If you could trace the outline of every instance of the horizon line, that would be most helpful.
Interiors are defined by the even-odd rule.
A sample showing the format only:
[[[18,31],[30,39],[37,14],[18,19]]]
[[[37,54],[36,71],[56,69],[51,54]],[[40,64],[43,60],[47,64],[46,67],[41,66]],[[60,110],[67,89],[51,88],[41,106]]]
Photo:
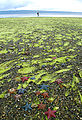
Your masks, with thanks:
[[[10,9],[12,10],[8,9],[10,10],[0,10],[1,11],[49,11],[62,12],[77,12],[78,14],[78,11],[65,11],[59,10],[60,11],[56,10],[26,10],[22,9],[22,10]],[[82,12],[79,11],[81,14]]]

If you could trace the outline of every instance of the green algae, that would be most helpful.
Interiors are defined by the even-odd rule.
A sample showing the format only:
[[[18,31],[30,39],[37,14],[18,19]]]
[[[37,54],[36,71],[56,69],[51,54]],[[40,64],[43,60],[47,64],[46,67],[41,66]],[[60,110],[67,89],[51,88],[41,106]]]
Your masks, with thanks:
[[[0,93],[0,98],[4,98],[5,95],[7,91],[6,89],[1,95]]]
[[[63,69],[55,72],[56,73],[60,73],[65,72],[71,70],[69,69]]]
[[[27,74],[34,71],[35,69],[35,67],[26,67],[21,69],[20,70],[19,68],[18,73],[22,73],[23,74],[27,73]]]

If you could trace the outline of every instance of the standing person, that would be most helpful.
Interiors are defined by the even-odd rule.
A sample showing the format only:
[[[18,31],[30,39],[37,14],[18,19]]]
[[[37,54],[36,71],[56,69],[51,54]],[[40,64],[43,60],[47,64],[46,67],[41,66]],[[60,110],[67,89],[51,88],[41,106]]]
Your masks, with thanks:
[[[37,12],[37,16],[39,16],[39,12]]]

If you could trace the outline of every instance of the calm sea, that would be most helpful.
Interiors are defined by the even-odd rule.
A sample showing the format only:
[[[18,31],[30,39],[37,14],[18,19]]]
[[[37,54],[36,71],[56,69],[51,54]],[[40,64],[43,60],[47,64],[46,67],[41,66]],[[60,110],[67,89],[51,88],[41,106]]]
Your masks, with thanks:
[[[0,11],[0,18],[4,18],[17,17],[37,17],[37,11],[35,10],[13,10],[9,11]],[[82,17],[82,12],[72,12],[58,11],[39,11],[39,17]]]

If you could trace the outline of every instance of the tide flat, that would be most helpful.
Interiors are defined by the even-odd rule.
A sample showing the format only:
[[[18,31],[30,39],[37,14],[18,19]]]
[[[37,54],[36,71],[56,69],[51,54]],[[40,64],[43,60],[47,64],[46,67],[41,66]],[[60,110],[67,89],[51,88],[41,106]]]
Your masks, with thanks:
[[[82,98],[81,95],[81,83],[82,73],[81,62],[82,55],[81,57],[82,37],[82,18],[60,18],[50,17],[46,18],[42,17],[41,18],[37,17],[38,18],[29,17],[31,18],[0,18],[0,119],[3,120],[39,120],[46,120],[48,119],[46,115],[44,113],[49,110],[47,109],[49,108],[52,110],[56,110],[55,116],[56,114],[56,116],[55,120],[80,120],[81,116],[80,114]],[[25,93],[21,95],[21,99],[16,100],[15,95],[19,94],[18,90],[22,88],[25,89]],[[30,109],[26,111],[22,108],[27,102],[32,105],[31,106],[32,110],[30,110]],[[46,108],[44,109],[39,110],[37,105],[43,102],[43,104],[46,104]],[[9,91],[8,90],[10,89],[13,88],[17,90],[14,93],[9,95]],[[23,83],[21,77],[25,76],[30,78],[24,82]],[[48,85],[48,88],[44,89],[40,89],[40,85]],[[58,83],[53,81],[60,79],[64,82],[59,84]],[[46,92],[47,92],[49,97],[45,97],[41,95]],[[51,117],[50,120],[54,120],[54,117]],[[40,95],[36,95],[37,91],[39,91],[38,94]]]

